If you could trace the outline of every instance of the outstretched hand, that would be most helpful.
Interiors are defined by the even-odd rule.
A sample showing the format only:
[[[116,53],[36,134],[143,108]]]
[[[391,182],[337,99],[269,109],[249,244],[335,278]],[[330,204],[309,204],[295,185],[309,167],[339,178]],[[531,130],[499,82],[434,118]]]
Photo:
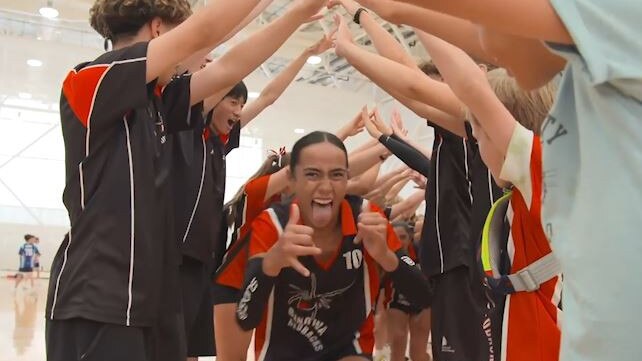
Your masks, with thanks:
[[[319,55],[332,48],[333,44],[333,37],[336,29],[329,34],[325,36],[307,49],[310,55]]]
[[[328,9],[332,9],[338,6],[342,6],[347,12],[348,14],[352,15],[356,14],[355,13],[359,8],[360,7],[358,3],[353,0],[330,0],[327,5]]]
[[[362,110],[362,116],[365,120],[365,127],[367,131],[370,135],[373,138],[378,140],[381,136],[383,133],[380,131],[372,117],[372,113],[368,114],[367,109],[365,106]]]
[[[263,269],[265,274],[273,277],[278,275],[282,268],[291,267],[307,278],[311,272],[297,259],[301,256],[313,256],[321,254],[321,249],[315,246],[312,237],[314,231],[311,227],[298,224],[300,217],[300,211],[298,205],[293,204],[290,209],[290,216],[287,224],[283,232],[277,241],[264,256],[263,265]]]
[[[387,124],[385,122],[381,116],[377,108],[375,108],[370,114],[370,119],[371,119],[373,123],[381,133],[387,136],[388,136],[392,135],[393,131],[391,127]]]
[[[345,56],[345,51],[347,46],[354,43],[353,36],[345,20],[341,15],[335,14],[334,19],[336,26],[336,30],[333,38],[334,42],[335,51],[338,56]]]
[[[392,112],[391,121],[392,132],[401,138],[405,138],[408,134],[408,130],[404,127],[404,124],[400,113],[398,109],[394,108]]]

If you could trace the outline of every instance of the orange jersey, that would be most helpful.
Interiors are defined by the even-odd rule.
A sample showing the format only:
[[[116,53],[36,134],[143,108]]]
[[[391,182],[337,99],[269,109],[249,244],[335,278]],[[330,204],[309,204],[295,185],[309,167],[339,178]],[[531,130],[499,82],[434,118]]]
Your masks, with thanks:
[[[218,271],[215,280],[216,283],[233,288],[241,289],[248,255],[247,243],[244,239],[248,233],[252,223],[269,205],[272,199],[267,202],[265,201],[267,189],[269,183],[270,175],[266,175],[255,179],[247,183],[244,187],[244,191],[241,200],[237,206],[237,210],[232,241],[227,253],[223,264]]]
[[[552,251],[541,222],[542,196],[542,156],[540,139],[521,125],[517,125],[510,144],[502,170],[501,178],[512,182],[514,187],[507,216],[511,226],[507,247],[511,264],[510,273],[516,273]],[[558,323],[561,313],[559,306],[561,297],[561,277],[557,276],[542,284],[539,289],[533,292],[517,292],[507,296],[504,313],[502,341],[502,360],[515,361],[554,361],[559,359],[560,339],[560,330]]]
[[[299,257],[300,262],[312,273],[306,278],[291,268],[284,268],[277,278],[262,319],[255,332],[255,351],[257,360],[320,360],[333,359],[338,349],[346,346],[353,347],[357,354],[371,354],[374,344],[373,308],[380,285],[379,267],[362,245],[352,242],[357,232],[356,219],[361,206],[360,198],[350,197],[342,202],[340,216],[343,241],[338,243],[336,253],[323,263],[313,257]],[[287,221],[289,204],[278,204],[266,210],[253,222],[249,236],[249,257],[267,252],[278,240]],[[388,248],[396,253],[402,246],[392,228],[388,224],[387,239]]]

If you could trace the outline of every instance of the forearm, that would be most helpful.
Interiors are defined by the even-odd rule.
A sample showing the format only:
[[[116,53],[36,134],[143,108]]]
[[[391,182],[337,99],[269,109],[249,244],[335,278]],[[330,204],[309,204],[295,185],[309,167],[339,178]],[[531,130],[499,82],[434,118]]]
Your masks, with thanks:
[[[481,1],[471,0],[449,1],[427,0],[399,0],[401,1],[467,20],[480,25],[505,33],[530,38],[566,44],[572,44],[573,42],[567,30],[548,0],[527,0],[519,1],[489,0]]]
[[[217,44],[217,46],[224,43],[230,39],[243,29],[251,22],[259,16],[274,0],[260,0],[259,2],[249,14],[237,25]]]
[[[203,70],[194,74],[192,82],[199,81],[201,86],[192,89],[192,100],[197,102],[225,88],[233,86],[259,66],[271,55],[275,52],[306,18],[305,13],[294,8],[269,24],[263,29],[255,33],[232,48],[220,58],[216,60]]]
[[[408,213],[412,213],[421,203],[425,198],[425,190],[419,190],[407,198],[391,207],[390,218],[395,219],[400,216]]]
[[[417,71],[375,54],[370,53],[354,44],[346,44],[343,54],[347,61],[368,78],[388,92],[394,92],[407,97],[433,106],[449,114],[459,116],[463,115],[463,107],[461,103],[454,95],[447,85],[434,80]]]
[[[422,153],[406,143],[391,136],[382,135],[379,139],[379,142],[392,152],[396,156],[409,167],[427,177],[430,169],[430,160]]]
[[[350,176],[357,176],[361,174],[382,160],[379,158],[386,153],[386,148],[379,144],[353,155],[351,154],[349,158]]]
[[[376,146],[380,143],[375,139],[370,139],[349,153],[349,157],[353,157],[357,154],[369,149],[372,147]]]
[[[392,186],[390,190],[387,193],[385,197],[386,202],[392,202],[399,194],[401,190],[410,180],[407,178],[401,180]]]
[[[432,300],[432,291],[428,281],[414,261],[403,251],[398,251],[396,254],[399,259],[398,266],[395,270],[389,273],[394,286],[397,291],[407,297],[408,301],[414,304],[426,307],[430,305]]]
[[[283,93],[292,82],[300,70],[301,70],[309,56],[309,50],[307,49],[302,53],[271,81],[267,85],[256,100],[245,106],[241,113],[241,122],[242,126],[245,126],[266,108],[274,103]]]
[[[274,288],[275,278],[266,275],[263,269],[263,257],[249,258],[246,269],[244,285],[242,289],[242,295],[237,307],[237,313],[236,311],[237,320],[241,328],[247,331],[253,329],[260,323],[271,292]]]
[[[434,107],[416,100],[408,98],[392,92],[390,95],[413,112],[418,116],[431,122],[461,137],[465,137],[466,134],[464,124],[465,119],[462,117],[457,117],[446,113]],[[427,157],[429,153],[424,153]]]
[[[378,53],[382,56],[405,66],[409,68],[419,70],[414,60],[405,50],[397,40],[388,33],[375,19],[372,15],[367,12],[362,12],[360,16],[360,21],[361,25],[371,39],[374,46]]]
[[[367,194],[370,190],[374,188],[377,178],[382,162],[378,162],[377,164],[369,169],[358,177],[353,183],[351,179],[348,184],[348,194],[358,195],[362,195]]]
[[[492,134],[492,142],[506,143],[497,147],[501,149],[506,149],[512,133],[511,125],[515,120],[497,98],[489,83],[486,75],[464,51],[430,34],[420,33],[419,35],[427,46],[435,64],[439,69],[444,79],[454,92],[469,108],[481,126],[488,135]]]

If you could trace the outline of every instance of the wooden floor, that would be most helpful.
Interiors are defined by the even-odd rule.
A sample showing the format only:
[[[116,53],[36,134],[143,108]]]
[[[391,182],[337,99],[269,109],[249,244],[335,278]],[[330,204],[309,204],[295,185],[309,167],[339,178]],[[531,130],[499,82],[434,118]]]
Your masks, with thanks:
[[[45,308],[48,283],[48,279],[35,280],[32,288],[29,281],[24,281],[15,289],[15,279],[9,279],[3,273],[0,277],[0,361],[45,361],[46,357],[45,348]],[[212,361],[216,358],[200,358],[199,361]]]
[[[32,288],[28,280],[15,289],[15,280],[2,277],[0,281],[0,361],[45,361],[45,340],[44,336],[45,326],[44,310],[45,306],[48,280],[35,280]]]

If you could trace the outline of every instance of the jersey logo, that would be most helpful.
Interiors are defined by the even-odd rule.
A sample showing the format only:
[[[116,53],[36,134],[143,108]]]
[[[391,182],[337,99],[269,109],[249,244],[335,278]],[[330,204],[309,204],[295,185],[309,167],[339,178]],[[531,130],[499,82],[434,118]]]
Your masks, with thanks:
[[[454,348],[449,345],[447,340],[445,336],[443,336],[442,341],[442,342],[441,352],[448,353],[455,353],[455,352]]]
[[[322,309],[330,309],[332,299],[342,294],[354,285],[354,281],[347,287],[317,295],[317,280],[316,276],[313,272],[310,276],[311,283],[310,290],[305,290],[291,284],[289,285],[291,289],[290,293],[294,295],[288,301],[289,306],[288,313],[289,318],[288,322],[288,326],[307,339],[314,351],[319,352],[325,348],[322,337],[328,329],[327,324],[323,321],[316,318],[318,311]]]
[[[302,289],[294,285],[290,284],[291,294],[293,294],[288,301],[288,304],[295,307],[298,311],[310,312],[312,318],[316,318],[317,312],[322,309],[330,309],[330,306],[332,299],[342,294],[354,285],[354,280],[351,284],[344,288],[321,294],[317,294],[317,280],[316,276],[313,272],[310,276],[311,283],[310,290]]]
[[[363,254],[361,250],[359,249],[354,249],[343,254],[346,264],[346,268],[347,270],[358,269],[361,267],[363,259]]]

